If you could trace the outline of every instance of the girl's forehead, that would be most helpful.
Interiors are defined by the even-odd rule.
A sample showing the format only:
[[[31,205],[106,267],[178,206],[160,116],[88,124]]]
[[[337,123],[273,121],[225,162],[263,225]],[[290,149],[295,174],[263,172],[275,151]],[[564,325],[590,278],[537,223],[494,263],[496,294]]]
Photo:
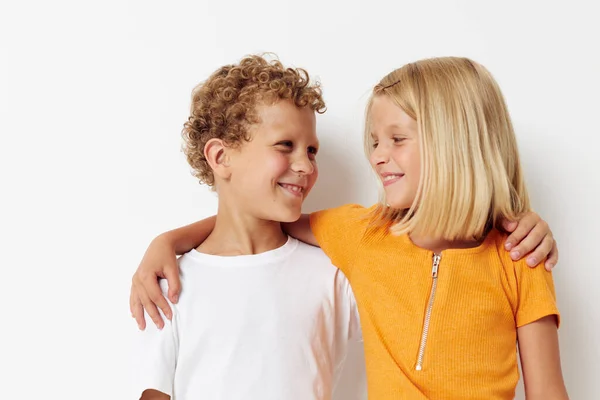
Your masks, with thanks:
[[[417,127],[416,121],[410,117],[407,113],[387,96],[377,96],[373,101],[370,112],[370,129],[373,134],[383,130],[416,131]]]
[[[379,95],[374,97],[371,106],[370,112],[372,118],[377,119],[381,123],[398,124],[402,125],[408,122],[412,119],[396,102],[387,95]]]

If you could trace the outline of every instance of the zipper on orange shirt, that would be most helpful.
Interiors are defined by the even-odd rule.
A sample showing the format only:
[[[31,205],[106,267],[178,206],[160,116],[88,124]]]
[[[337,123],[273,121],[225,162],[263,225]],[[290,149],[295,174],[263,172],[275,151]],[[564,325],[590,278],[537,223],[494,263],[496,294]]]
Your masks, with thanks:
[[[431,289],[422,332],[420,345],[415,369],[418,371],[422,371],[424,354],[427,342],[431,317],[432,310],[434,302],[437,286],[437,282],[439,265],[441,260],[441,254],[433,254],[432,277],[432,285]]]

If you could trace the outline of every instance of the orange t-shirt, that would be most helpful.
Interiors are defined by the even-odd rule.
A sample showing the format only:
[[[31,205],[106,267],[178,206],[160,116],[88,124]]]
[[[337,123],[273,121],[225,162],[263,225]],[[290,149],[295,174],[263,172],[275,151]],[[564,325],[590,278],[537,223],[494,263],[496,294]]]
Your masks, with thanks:
[[[407,235],[395,236],[383,230],[369,227],[368,214],[373,210],[355,204],[313,213],[310,218],[312,230],[320,246],[336,266],[341,269],[350,281],[358,304],[362,327],[366,360],[369,400],[421,399],[513,399],[519,377],[516,352],[517,328],[549,315],[559,316],[552,277],[543,267],[529,268],[524,261],[513,262],[504,247],[505,235],[493,229],[480,246],[468,249],[451,249],[443,251],[439,259],[431,251],[416,247]]]

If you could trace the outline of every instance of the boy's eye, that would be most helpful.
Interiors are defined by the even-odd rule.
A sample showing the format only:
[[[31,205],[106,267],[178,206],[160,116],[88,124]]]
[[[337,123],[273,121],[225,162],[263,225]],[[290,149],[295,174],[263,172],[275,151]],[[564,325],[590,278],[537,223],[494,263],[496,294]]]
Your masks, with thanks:
[[[283,147],[287,149],[285,150],[293,148],[293,144],[292,141],[282,141],[278,143],[277,142],[277,146]]]
[[[317,148],[313,146],[309,146],[308,148],[308,152],[311,154],[316,155],[318,151],[318,149]]]
[[[404,141],[406,139],[403,137],[395,137],[393,139],[395,144],[396,143],[400,143]]]
[[[371,146],[372,146],[373,149],[377,148],[378,144],[377,142],[373,142]]]

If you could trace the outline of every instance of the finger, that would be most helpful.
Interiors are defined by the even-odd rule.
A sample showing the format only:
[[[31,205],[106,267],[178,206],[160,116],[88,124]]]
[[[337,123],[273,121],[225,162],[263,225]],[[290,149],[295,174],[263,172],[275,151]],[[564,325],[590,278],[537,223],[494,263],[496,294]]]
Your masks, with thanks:
[[[130,297],[129,301],[130,305],[130,312],[133,318],[134,308],[134,303],[135,305],[134,296],[134,288],[133,281],[130,290]]]
[[[546,258],[552,249],[554,241],[553,237],[549,234],[544,237],[542,241],[535,249],[527,258],[527,263],[529,267],[536,267],[542,260]]]
[[[157,279],[155,278],[148,278],[144,280],[144,287],[149,298],[152,303],[156,307],[160,308],[165,316],[171,321],[172,315],[171,309],[165,297],[164,296]],[[162,323],[162,317],[159,315],[158,317],[160,318]]]
[[[507,239],[505,243],[505,247],[507,250],[511,250],[521,242],[537,224],[541,221],[538,215],[534,213],[527,213],[519,222],[518,220],[518,225],[515,229]]]
[[[544,221],[540,221],[533,229],[529,231],[525,237],[520,242],[519,244],[512,249],[510,254],[512,259],[516,261],[522,258],[526,255],[528,255],[541,244],[547,234],[549,234],[548,228]],[[541,260],[539,258],[534,265]]]
[[[546,270],[550,271],[555,267],[558,262],[559,256],[556,240],[553,240],[553,245],[547,260],[546,261],[545,266]]]
[[[177,303],[181,288],[180,276],[179,271],[178,264],[176,263],[169,265],[165,267],[164,274],[167,280],[168,284],[168,294],[169,298],[172,303]]]
[[[131,316],[135,319],[139,329],[144,330],[146,326],[142,305],[141,304],[139,298],[136,293],[134,285],[132,283],[132,287],[130,293],[130,308]]]
[[[145,321],[143,308],[141,303],[138,302],[133,305],[132,315],[135,319],[139,329],[141,330],[145,330],[146,326],[146,321]]]
[[[143,307],[155,324],[158,329],[162,329],[164,326],[164,322],[154,302],[150,298],[146,292],[142,290],[140,290],[139,294],[141,302]]]
[[[512,221],[505,219],[502,221],[502,225],[507,232],[513,232],[518,225],[518,222],[516,221]]]

